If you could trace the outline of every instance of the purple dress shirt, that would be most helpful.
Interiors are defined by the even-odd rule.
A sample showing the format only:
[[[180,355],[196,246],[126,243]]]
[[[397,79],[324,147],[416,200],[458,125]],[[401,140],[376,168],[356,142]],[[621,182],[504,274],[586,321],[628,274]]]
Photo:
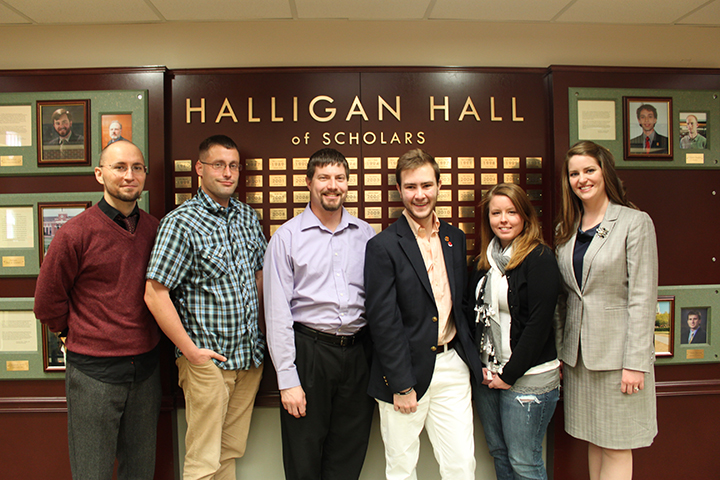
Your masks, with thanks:
[[[282,225],[271,238],[266,252],[263,272],[265,315],[269,351],[277,373],[278,385],[281,390],[301,385],[295,366],[295,348],[293,323],[298,322],[310,328],[334,335],[353,335],[366,325],[365,313],[364,268],[365,247],[367,242],[376,233],[369,224],[351,215],[343,208],[341,221],[334,233],[325,227],[315,215],[308,204],[304,212]]]

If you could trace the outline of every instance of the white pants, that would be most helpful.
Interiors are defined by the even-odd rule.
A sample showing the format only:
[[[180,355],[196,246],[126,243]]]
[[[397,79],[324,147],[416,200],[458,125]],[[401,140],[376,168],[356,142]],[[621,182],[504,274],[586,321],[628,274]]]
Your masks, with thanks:
[[[474,453],[473,413],[471,399],[471,389],[469,369],[454,349],[437,355],[432,379],[428,390],[419,401],[416,413],[404,414],[394,410],[393,404],[379,401],[380,427],[385,447],[386,467],[386,476],[388,480],[417,480],[416,467],[419,455],[420,441],[419,436],[424,427],[433,446],[434,454],[439,466],[442,480],[474,480],[476,463]]]

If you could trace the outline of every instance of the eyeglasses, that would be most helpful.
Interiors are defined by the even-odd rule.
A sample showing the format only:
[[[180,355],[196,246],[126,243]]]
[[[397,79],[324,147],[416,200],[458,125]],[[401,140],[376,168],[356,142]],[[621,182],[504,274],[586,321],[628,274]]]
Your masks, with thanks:
[[[202,164],[211,166],[212,169],[216,171],[223,171],[227,168],[229,168],[231,172],[238,172],[241,168],[241,164],[233,162],[229,164],[222,162],[205,162],[198,160]]]
[[[130,169],[134,175],[147,174],[147,166],[138,164],[128,166],[124,164],[113,164],[111,165],[100,165],[100,167],[106,167],[116,174],[123,175]]]

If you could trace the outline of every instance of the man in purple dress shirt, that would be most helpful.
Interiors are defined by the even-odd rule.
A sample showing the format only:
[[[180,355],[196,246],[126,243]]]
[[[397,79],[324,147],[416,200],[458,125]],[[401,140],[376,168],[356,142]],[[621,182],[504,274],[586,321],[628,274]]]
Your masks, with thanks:
[[[366,222],[350,215],[342,206],[347,195],[349,168],[345,157],[336,150],[327,148],[318,151],[309,158],[306,181],[311,194],[309,208],[280,227],[271,238],[265,256],[264,279],[264,299],[269,351],[276,370],[282,405],[281,416],[284,468],[287,479],[358,479],[367,449],[374,402],[367,394],[371,346],[365,320],[364,261],[365,245],[375,232]]]

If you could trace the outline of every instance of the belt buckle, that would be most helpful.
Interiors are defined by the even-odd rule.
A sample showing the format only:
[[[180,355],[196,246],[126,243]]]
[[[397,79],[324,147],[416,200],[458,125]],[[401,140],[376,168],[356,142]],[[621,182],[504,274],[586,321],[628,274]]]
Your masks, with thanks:
[[[350,346],[351,344],[352,336],[340,336],[340,346],[343,347]]]

